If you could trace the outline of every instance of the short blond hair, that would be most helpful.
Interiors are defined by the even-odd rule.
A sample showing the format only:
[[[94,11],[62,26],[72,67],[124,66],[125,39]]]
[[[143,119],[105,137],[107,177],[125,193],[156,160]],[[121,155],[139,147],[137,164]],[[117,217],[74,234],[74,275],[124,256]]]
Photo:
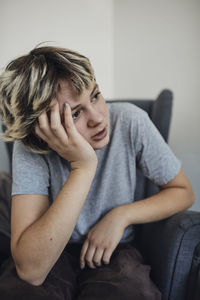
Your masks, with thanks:
[[[20,140],[27,149],[33,152],[44,154],[48,153],[50,149],[46,143],[35,136],[34,129],[38,116],[44,111],[49,111],[54,101],[59,90],[59,81],[63,79],[67,80],[80,96],[84,88],[88,88],[95,79],[94,71],[88,58],[75,51],[63,48],[50,46],[36,47],[27,55],[22,56],[10,62],[0,77],[0,113],[7,130],[1,135],[5,141],[11,141]]]

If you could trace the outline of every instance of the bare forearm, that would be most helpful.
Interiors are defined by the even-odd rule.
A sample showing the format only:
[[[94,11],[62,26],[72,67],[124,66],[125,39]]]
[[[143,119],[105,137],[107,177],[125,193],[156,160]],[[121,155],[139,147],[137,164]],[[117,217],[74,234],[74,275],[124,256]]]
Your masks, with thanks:
[[[194,200],[193,192],[184,188],[177,188],[173,187],[175,188],[170,188],[162,190],[157,194],[143,200],[138,201],[119,207],[125,218],[126,226],[133,224],[139,224],[151,222],[160,220],[168,217],[191,206]]]
[[[70,173],[67,181],[53,203],[43,216],[23,232],[19,240],[16,248],[14,254],[18,271],[22,277],[24,276],[27,281],[32,281],[33,284],[40,284],[40,281],[44,279],[57,260],[70,238],[89,190],[95,173],[96,167],[94,167],[89,170],[75,170]],[[30,280],[28,278],[30,273]]]

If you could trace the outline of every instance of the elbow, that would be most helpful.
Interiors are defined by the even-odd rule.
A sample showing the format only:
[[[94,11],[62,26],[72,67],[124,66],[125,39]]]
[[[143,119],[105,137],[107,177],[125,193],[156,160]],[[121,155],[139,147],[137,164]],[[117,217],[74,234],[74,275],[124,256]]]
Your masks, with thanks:
[[[12,240],[11,243],[11,250],[12,256],[14,261],[17,274],[20,279],[34,286],[39,286],[43,284],[46,278],[47,275],[47,273],[45,277],[43,270],[40,268],[36,266],[39,266],[35,263],[30,261],[31,260],[27,261],[24,259],[22,260],[17,254],[16,248],[13,245]]]
[[[193,191],[192,187],[190,187],[186,189],[187,193],[186,200],[187,198],[187,208],[191,207],[194,203],[195,201],[195,195]]]
[[[192,206],[194,204],[195,200],[195,195],[192,189],[190,199],[190,206]]]
[[[33,274],[35,273],[30,271],[26,271],[22,268],[16,265],[16,271],[19,278],[24,281],[34,286],[39,286],[43,284],[44,282],[46,277],[39,276],[38,274]]]

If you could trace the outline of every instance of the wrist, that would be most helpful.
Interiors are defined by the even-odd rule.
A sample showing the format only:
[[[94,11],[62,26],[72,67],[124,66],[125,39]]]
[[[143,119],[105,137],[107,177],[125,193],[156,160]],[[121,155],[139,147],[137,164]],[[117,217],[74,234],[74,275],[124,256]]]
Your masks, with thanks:
[[[115,208],[114,209],[114,213],[118,216],[120,224],[122,225],[124,229],[130,225],[129,218],[128,210],[129,210],[128,204],[124,204],[126,205],[121,205]]]
[[[97,162],[93,161],[95,162],[85,163],[86,164],[80,163],[82,164],[76,163],[71,163],[71,172],[76,173],[87,175],[91,174],[92,175],[94,176],[96,172],[97,164],[99,162],[95,161]]]

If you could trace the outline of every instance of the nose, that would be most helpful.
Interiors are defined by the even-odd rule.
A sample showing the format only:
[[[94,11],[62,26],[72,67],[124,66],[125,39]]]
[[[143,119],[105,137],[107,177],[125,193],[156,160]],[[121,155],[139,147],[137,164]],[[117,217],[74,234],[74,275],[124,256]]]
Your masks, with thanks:
[[[87,120],[88,127],[95,127],[102,123],[102,122],[104,118],[102,113],[97,110],[93,108],[88,112],[88,122]]]

